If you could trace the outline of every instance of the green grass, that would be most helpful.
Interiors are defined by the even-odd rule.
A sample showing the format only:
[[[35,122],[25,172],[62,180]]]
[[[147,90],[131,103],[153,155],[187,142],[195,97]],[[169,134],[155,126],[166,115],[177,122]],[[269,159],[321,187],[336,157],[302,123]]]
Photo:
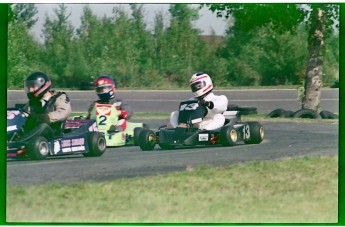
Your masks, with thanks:
[[[324,223],[337,222],[338,206],[338,156],[321,156],[323,157],[299,158],[247,163],[215,168],[205,167],[196,168],[188,167],[184,172],[148,177],[117,180],[107,182],[65,185],[60,184],[26,187],[7,187],[7,222],[60,222],[67,223],[71,222],[94,223]]]
[[[266,114],[254,114],[252,115],[245,115],[241,116],[241,120],[244,121],[250,121],[271,122],[296,122],[315,123],[338,123],[338,119],[318,119],[296,118],[265,118]],[[135,112],[133,116],[132,115],[131,120],[142,120],[140,121],[149,120],[169,120],[170,113],[162,112]],[[71,114],[71,117],[76,116],[82,115],[86,116],[86,113],[80,112],[75,112]]]

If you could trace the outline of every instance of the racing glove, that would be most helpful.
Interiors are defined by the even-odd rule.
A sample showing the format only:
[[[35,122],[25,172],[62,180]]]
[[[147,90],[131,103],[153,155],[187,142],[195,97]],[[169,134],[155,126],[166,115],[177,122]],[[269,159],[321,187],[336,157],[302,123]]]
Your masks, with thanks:
[[[122,119],[128,119],[128,113],[127,112],[123,110],[119,110],[120,112],[119,118],[120,117]]]
[[[204,106],[210,109],[213,109],[214,107],[214,103],[211,101],[205,101],[204,99],[200,99],[199,102],[199,104]]]

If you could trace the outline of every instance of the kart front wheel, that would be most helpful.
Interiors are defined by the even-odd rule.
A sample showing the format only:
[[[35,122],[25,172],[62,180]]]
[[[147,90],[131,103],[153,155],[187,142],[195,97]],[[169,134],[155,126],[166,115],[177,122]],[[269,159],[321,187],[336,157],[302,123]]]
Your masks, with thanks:
[[[221,141],[224,146],[232,146],[236,145],[236,143],[238,138],[237,131],[233,128],[235,127],[230,126],[226,126],[222,128],[221,129],[220,133],[221,139]]]
[[[247,124],[249,127],[249,131],[250,135],[249,139],[245,139],[244,142],[246,144],[257,144],[261,143],[264,137],[264,129],[262,125],[260,123],[256,122],[248,122]]]
[[[89,132],[88,138],[89,152],[87,153],[83,153],[83,156],[88,157],[97,157],[103,155],[106,149],[106,141],[103,134],[99,132]]]
[[[139,136],[139,144],[140,148],[144,151],[148,151],[153,150],[157,142],[157,138],[155,134],[152,130],[142,130]]]
[[[149,128],[147,124],[143,124],[143,127],[138,127],[134,128],[134,145],[137,146],[139,145],[139,137],[141,132],[146,129],[150,129]]]
[[[28,143],[27,148],[29,157],[34,160],[42,160],[47,158],[49,154],[49,144],[47,139],[41,136],[34,138]]]

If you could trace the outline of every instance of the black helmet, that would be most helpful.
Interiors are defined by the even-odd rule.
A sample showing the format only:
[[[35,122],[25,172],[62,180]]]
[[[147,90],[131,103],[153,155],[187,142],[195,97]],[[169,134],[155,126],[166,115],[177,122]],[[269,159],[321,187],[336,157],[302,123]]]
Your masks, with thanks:
[[[24,87],[28,98],[31,99],[41,99],[45,93],[46,93],[50,90],[51,84],[51,82],[49,78],[45,73],[41,72],[35,72],[31,74],[26,78]]]

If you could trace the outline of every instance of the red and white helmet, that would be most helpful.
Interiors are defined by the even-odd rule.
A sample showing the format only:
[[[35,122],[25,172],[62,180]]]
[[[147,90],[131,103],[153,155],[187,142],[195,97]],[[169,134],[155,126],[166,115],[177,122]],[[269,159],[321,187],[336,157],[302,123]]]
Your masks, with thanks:
[[[95,80],[94,85],[96,92],[96,93],[102,101],[103,100],[108,100],[114,98],[116,90],[116,86],[114,80],[110,77],[106,75],[102,75]]]
[[[200,97],[210,92],[213,88],[213,84],[211,79],[209,75],[205,73],[201,72],[199,72],[194,74],[193,74],[189,82],[191,89],[195,97]]]

